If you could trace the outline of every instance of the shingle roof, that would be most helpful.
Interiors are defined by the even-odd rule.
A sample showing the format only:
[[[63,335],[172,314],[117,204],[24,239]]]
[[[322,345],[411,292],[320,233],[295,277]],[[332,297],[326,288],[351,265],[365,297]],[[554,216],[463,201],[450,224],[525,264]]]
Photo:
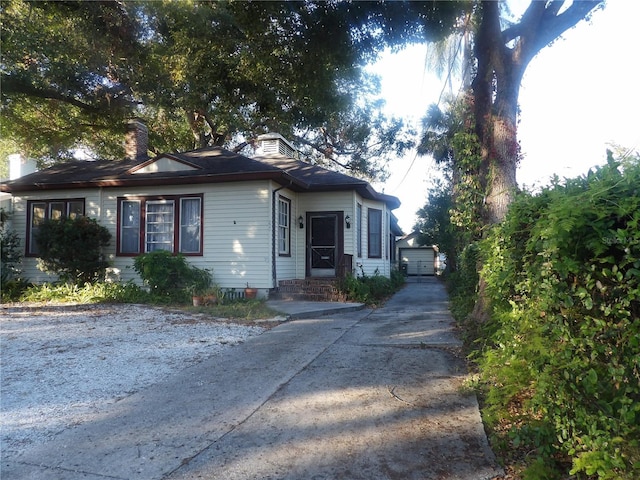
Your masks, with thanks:
[[[399,200],[395,197],[376,192],[368,182],[312,164],[275,154],[252,158],[218,147],[207,147],[182,153],[163,154],[149,160],[125,160],[71,161],[56,165],[8,182],[0,186],[0,191],[12,193],[29,191],[100,187],[150,186],[217,183],[269,179],[287,186],[295,191],[327,191],[356,190],[364,197],[385,202],[392,208],[397,208],[400,204]],[[191,168],[184,170],[141,173],[135,171],[164,157],[183,163]]]

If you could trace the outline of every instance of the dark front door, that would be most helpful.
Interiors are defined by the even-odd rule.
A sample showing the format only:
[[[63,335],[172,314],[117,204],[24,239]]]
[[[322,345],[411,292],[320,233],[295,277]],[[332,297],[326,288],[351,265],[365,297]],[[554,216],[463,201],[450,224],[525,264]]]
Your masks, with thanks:
[[[309,214],[308,221],[309,228],[308,232],[309,236],[308,261],[308,272],[310,276],[335,276],[338,259],[338,248],[339,244],[338,231],[338,214],[332,214],[323,213],[321,214]]]

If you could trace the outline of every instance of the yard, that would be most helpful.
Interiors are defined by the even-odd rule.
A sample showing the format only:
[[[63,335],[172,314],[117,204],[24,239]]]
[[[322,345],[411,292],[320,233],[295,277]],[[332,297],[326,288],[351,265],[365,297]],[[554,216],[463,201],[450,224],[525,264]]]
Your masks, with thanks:
[[[168,375],[222,352],[252,336],[260,335],[265,329],[259,326],[234,324],[202,314],[192,314],[139,305],[97,305],[30,306],[4,305],[0,311],[1,373],[0,389],[2,410],[0,414],[2,458],[12,457],[24,446],[43,442],[60,431],[100,416],[103,408],[161,380]]]

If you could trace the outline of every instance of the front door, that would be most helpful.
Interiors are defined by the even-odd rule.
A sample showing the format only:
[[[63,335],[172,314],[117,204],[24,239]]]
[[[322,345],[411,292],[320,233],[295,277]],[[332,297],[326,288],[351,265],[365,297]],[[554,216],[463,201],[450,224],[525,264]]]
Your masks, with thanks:
[[[339,247],[340,241],[338,229],[339,213],[309,213],[307,221],[308,229],[308,255],[307,259],[308,273],[311,276],[326,277],[331,277],[335,276],[339,258]]]

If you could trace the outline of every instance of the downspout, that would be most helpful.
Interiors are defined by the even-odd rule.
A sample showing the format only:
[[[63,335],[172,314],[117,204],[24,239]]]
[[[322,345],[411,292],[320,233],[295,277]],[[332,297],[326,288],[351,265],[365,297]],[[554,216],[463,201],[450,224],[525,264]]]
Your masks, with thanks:
[[[289,187],[294,183],[291,179],[288,185],[279,187],[272,192],[272,288],[277,288],[277,273],[276,262],[277,258],[276,251],[277,246],[276,245],[276,195],[279,191]]]

